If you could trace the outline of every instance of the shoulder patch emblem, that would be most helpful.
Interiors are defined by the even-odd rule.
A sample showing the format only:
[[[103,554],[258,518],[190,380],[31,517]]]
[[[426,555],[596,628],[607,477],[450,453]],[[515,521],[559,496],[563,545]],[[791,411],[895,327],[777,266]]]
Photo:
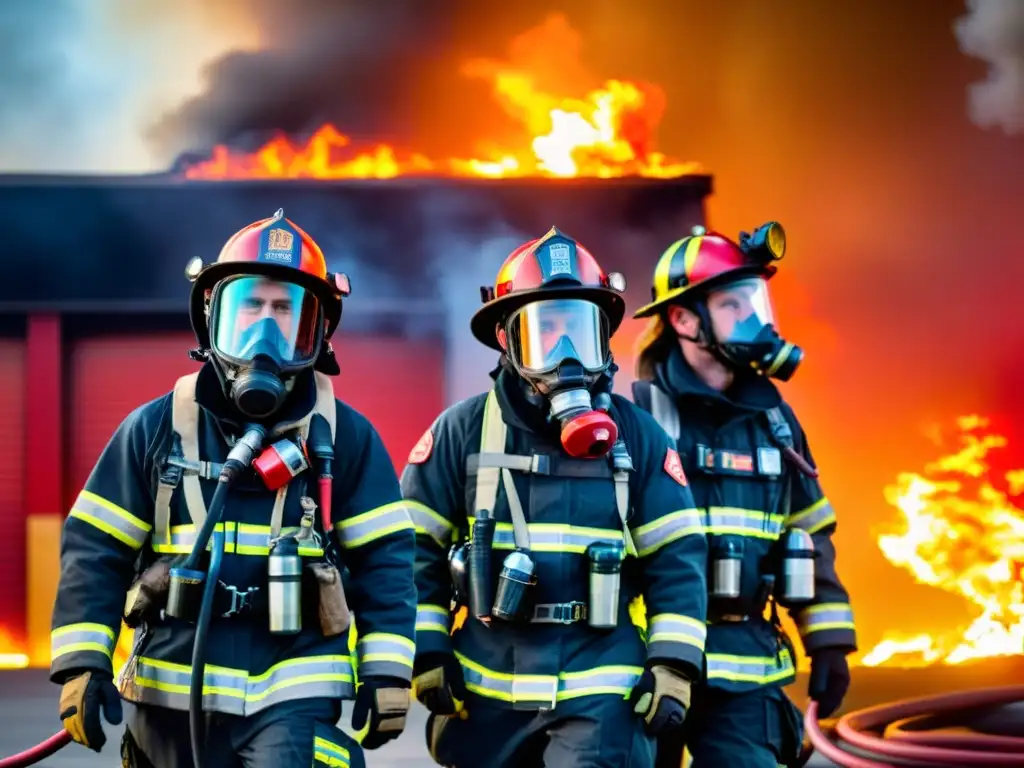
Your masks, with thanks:
[[[668,475],[681,485],[687,487],[688,483],[682,464],[680,457],[675,449],[669,447],[664,463],[664,469]]]
[[[425,431],[410,453],[408,459],[408,463],[413,464],[422,464],[427,461],[432,452],[434,442],[431,427]]]

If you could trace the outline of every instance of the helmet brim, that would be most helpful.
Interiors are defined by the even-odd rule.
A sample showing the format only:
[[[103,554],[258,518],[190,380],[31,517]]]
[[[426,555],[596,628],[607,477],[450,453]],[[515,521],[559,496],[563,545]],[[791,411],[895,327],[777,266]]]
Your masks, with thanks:
[[[512,293],[489,302],[478,309],[471,320],[470,326],[473,336],[484,345],[498,351],[503,351],[497,339],[495,329],[498,324],[521,307],[534,301],[564,299],[579,299],[593,302],[603,310],[609,322],[609,337],[617,331],[625,315],[625,302],[621,294],[611,289],[591,287],[582,287],[578,285],[567,285],[563,287],[552,287]]]
[[[189,310],[190,320],[199,345],[204,349],[210,349],[210,338],[205,311],[206,293],[221,281],[230,277],[245,275],[259,276],[296,284],[311,292],[319,300],[327,324],[323,343],[330,339],[339,325],[342,312],[342,298],[325,280],[294,268],[276,264],[246,261],[216,262],[203,269],[192,285]]]
[[[698,283],[672,289],[657,299],[635,311],[632,317],[636,319],[648,318],[662,311],[670,305],[676,302],[686,294],[701,295],[713,290],[718,286],[743,277],[754,275],[769,279],[776,273],[776,268],[772,265],[765,266],[745,266],[726,271]]]

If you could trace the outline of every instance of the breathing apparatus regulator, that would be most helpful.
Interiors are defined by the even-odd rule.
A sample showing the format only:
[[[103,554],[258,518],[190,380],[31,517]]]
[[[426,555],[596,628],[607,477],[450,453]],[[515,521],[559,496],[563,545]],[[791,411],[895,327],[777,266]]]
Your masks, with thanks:
[[[768,222],[750,233],[741,232],[738,243],[718,233],[706,231],[702,226],[694,227],[690,235],[672,244],[659,259],[652,288],[652,301],[634,314],[635,318],[650,317],[665,312],[670,305],[681,305],[694,311],[700,319],[700,327],[695,337],[687,340],[702,344],[713,354],[732,368],[786,381],[792,377],[803,358],[803,350],[779,336],[766,282],[778,271],[776,264],[786,253],[786,235],[779,222]]]
[[[605,274],[594,257],[585,248],[553,227],[544,237],[524,243],[511,254],[500,269],[494,286],[481,286],[482,306],[472,319],[471,328],[475,337],[486,345],[504,353],[513,368],[548,405],[550,418],[560,425],[561,446],[571,457],[596,458],[606,455],[618,438],[618,428],[608,412],[611,402],[607,393],[597,391],[613,362],[608,341],[619,326],[624,314],[625,277],[619,273]]]

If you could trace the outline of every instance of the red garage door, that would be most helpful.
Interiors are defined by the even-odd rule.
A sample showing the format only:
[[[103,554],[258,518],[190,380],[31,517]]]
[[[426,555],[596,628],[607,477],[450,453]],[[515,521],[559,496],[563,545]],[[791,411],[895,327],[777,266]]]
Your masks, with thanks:
[[[197,364],[189,360],[186,352],[196,344],[191,334],[169,333],[148,335],[103,337],[79,340],[72,346],[70,370],[71,381],[68,484],[69,502],[84,483],[102,449],[121,420],[136,407],[169,391],[177,377],[197,369]],[[412,446],[443,407],[444,375],[443,346],[419,341],[414,344],[401,339],[352,336],[337,338],[336,345],[343,371],[335,380],[337,395],[368,417],[377,427],[395,464],[401,469]]]
[[[9,545],[0,561],[0,654],[19,650],[24,632],[26,550],[23,543],[26,539],[25,507],[23,503],[24,447],[24,344],[22,340],[0,339],[0,524]]]

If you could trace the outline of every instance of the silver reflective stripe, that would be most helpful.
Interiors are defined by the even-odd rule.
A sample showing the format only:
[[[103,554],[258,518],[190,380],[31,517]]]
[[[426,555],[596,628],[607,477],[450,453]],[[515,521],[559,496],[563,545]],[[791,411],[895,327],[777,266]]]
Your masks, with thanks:
[[[204,677],[204,710],[249,717],[277,703],[300,699],[322,697],[338,699],[352,698],[354,690],[351,662],[347,656],[321,656],[289,660],[276,665],[262,675],[250,676],[245,671],[207,666]],[[150,704],[188,711],[188,691],[191,674],[189,667],[140,657],[132,685],[126,687],[126,698],[139,703]]]
[[[407,500],[405,503],[414,526],[417,533],[431,537],[442,547],[447,547],[451,542],[451,537],[454,526],[434,510],[419,502]]]
[[[561,701],[588,695],[611,694],[626,696],[630,693],[642,674],[642,668],[629,666],[605,666],[587,672],[573,673],[565,673],[561,674],[557,700]]]
[[[119,506],[87,490],[82,490],[76,499],[69,516],[81,520],[106,533],[134,549],[140,549],[145,542],[152,526]]]
[[[643,557],[653,553],[662,547],[685,536],[695,534],[703,535],[704,531],[703,521],[698,510],[690,508],[676,511],[665,515],[651,522],[633,529],[633,537],[638,556]]]
[[[748,657],[710,653],[706,654],[707,664],[707,679],[744,683],[767,684],[785,679],[795,674],[793,663],[788,651],[782,648],[777,659],[773,657]]]
[[[116,633],[110,628],[101,624],[91,623],[78,623],[59,627],[51,632],[51,659],[79,652],[94,652],[102,654],[110,658],[116,643]]]
[[[790,516],[786,523],[787,527],[799,528],[809,533],[813,534],[836,521],[835,514],[831,503],[824,497],[814,504]]]
[[[622,530],[590,528],[559,524],[528,523],[531,551],[539,552],[584,553],[590,544],[596,542],[621,542],[623,538]],[[494,549],[510,550],[515,548],[514,526],[510,523],[496,523],[493,545]]]
[[[347,548],[355,548],[390,534],[405,530],[415,530],[405,502],[393,502],[376,508],[342,521],[336,525],[342,544]]]
[[[660,614],[651,618],[648,633],[648,643],[666,642],[685,643],[703,650],[706,638],[706,626],[705,622],[684,615],[674,614]]]
[[[449,610],[439,606],[425,604],[417,605],[416,623],[415,627],[417,632],[426,631],[436,631],[448,634],[449,630]]]
[[[155,535],[152,544],[152,551],[163,554],[180,554],[192,552],[196,537],[196,527],[191,524],[171,526],[169,543],[162,535]],[[224,551],[228,553],[235,552],[236,534],[236,523],[230,522],[225,524],[220,523],[215,526],[215,531],[225,533]],[[208,543],[207,550],[211,547],[213,543]]]
[[[854,617],[850,605],[842,603],[823,603],[803,610],[797,618],[801,636],[817,631],[840,629],[855,630]]]
[[[416,647],[413,641],[401,636],[387,633],[371,633],[359,639],[357,645],[357,653],[359,660],[359,674],[364,677],[373,676],[386,676],[409,680],[412,678],[413,662]]]
[[[774,540],[778,538],[781,532],[784,520],[784,516],[780,514],[768,514],[762,511],[725,507],[710,507],[707,511],[706,533],[713,535],[733,535]]]
[[[491,671],[472,661],[462,654],[455,653],[462,666],[467,689],[481,696],[517,704],[532,705],[541,708],[553,707],[555,702],[590,695],[607,694],[626,695],[638,681],[643,671],[641,667],[623,666],[606,666],[579,672],[564,672],[557,675],[516,675]]]

